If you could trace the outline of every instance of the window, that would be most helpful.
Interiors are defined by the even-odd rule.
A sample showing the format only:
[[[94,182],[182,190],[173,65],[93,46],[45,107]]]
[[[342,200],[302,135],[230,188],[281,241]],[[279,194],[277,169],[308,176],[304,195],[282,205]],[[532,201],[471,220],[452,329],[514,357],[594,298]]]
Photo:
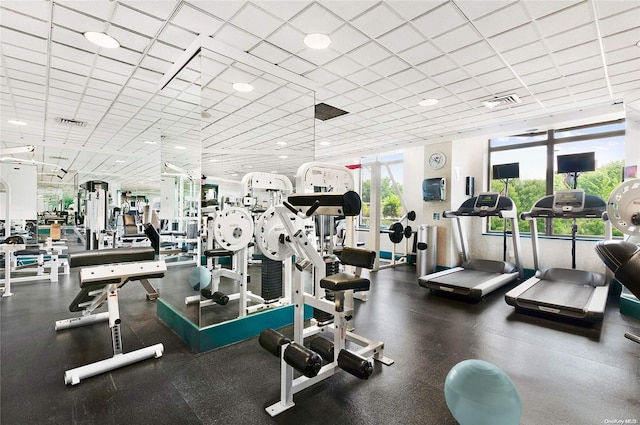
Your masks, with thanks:
[[[402,154],[398,154],[375,158],[362,158],[361,163],[361,196],[363,205],[361,215],[360,223],[362,227],[370,227],[371,195],[371,178],[373,167],[379,167],[381,179],[380,186],[380,195],[381,199],[380,212],[380,222],[382,227],[387,227],[401,218],[404,214],[402,198],[403,158]]]
[[[494,164],[519,163],[519,178],[490,181],[490,190],[506,194],[514,200],[518,212],[529,211],[538,199],[557,190],[573,188],[574,182],[570,175],[556,174],[557,156],[589,152],[595,152],[596,164],[595,171],[579,173],[575,187],[583,190],[587,193],[596,195],[607,201],[610,193],[621,181],[624,162],[624,119],[610,122],[530,134],[493,139],[489,140],[490,173]],[[539,234],[563,236],[571,233],[571,220],[537,220]],[[595,219],[579,219],[578,223],[578,235],[587,236],[604,236],[604,221]],[[504,221],[493,217],[489,222],[489,231],[504,231]],[[519,220],[520,231],[524,233],[530,232],[529,222]]]

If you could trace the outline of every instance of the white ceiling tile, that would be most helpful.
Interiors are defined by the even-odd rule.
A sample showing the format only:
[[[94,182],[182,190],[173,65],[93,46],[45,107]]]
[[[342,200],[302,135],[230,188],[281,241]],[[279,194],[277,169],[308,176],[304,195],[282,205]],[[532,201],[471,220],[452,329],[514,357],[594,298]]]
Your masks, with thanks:
[[[252,34],[238,28],[230,24],[225,24],[222,28],[216,35],[215,39],[243,51],[248,51],[258,43],[260,39]]]
[[[389,57],[389,52],[383,48],[378,45],[377,43],[373,41],[348,53],[348,57],[364,67],[368,67],[374,63],[379,62]]]
[[[402,52],[398,53],[398,56],[412,65],[417,65],[442,55],[442,51],[435,47],[429,40],[412,48],[406,50]]]
[[[171,22],[171,25],[176,25],[197,34],[212,35],[219,29],[220,29],[224,21],[194,8],[189,4],[185,2]]]
[[[306,48],[296,53],[299,57],[304,59],[310,63],[320,66],[337,58],[342,54],[330,48],[321,50]]]
[[[465,23],[466,21],[448,1],[441,6],[411,21],[415,28],[428,38],[432,38],[457,27]]]
[[[612,35],[603,38],[604,52],[620,49],[622,48],[635,47],[635,43],[640,39],[640,35],[638,34],[638,30],[629,30]]]
[[[478,75],[495,70],[501,68],[505,66],[504,62],[497,56],[492,56],[480,60],[476,62],[470,63],[464,66],[464,70],[471,75]]]
[[[481,39],[471,25],[467,24],[440,35],[431,41],[441,50],[446,52],[450,52],[475,43]]]
[[[135,10],[119,2],[112,19],[113,23],[123,28],[135,29],[136,32],[143,34],[149,37],[155,36],[162,26],[164,22],[163,20]]]
[[[46,39],[41,38],[17,31],[0,27],[0,40],[2,40],[3,45],[9,45],[16,46],[20,48],[24,48],[28,45],[30,50],[37,51],[44,53],[47,49],[47,43]]]
[[[51,43],[51,52],[52,56],[58,58],[72,62],[77,62],[86,65],[91,66],[96,61],[97,57],[96,53],[89,52],[64,45],[57,43]]]
[[[623,49],[619,49],[605,54],[606,60],[608,64],[613,64],[629,60],[633,60],[638,58],[638,48],[634,46]]]
[[[343,24],[344,21],[318,3],[314,3],[288,22],[304,34],[315,33],[319,33],[330,34]]]
[[[292,54],[266,41],[259,44],[249,52],[255,56],[272,63],[277,64],[287,58]]]
[[[477,82],[471,78],[467,78],[465,79],[460,79],[453,82],[447,84],[446,88],[450,91],[455,94],[463,93],[464,92],[468,92],[478,88]],[[438,77],[433,78],[437,81],[439,81]]]
[[[570,75],[566,75],[563,77],[566,81],[568,85],[572,86],[600,79],[600,80],[604,78],[604,73],[602,69],[593,69],[583,72],[579,72]]]
[[[446,0],[430,0],[426,1],[400,0],[392,0],[387,2],[396,12],[406,20],[409,21],[437,7],[446,2]]]
[[[44,39],[48,38],[49,28],[48,20],[44,21],[27,16],[8,10],[3,10],[0,16],[0,22],[2,26],[26,33]],[[4,2],[2,4],[4,7]]]
[[[609,65],[607,68],[610,76],[614,76],[619,74],[630,73],[636,72],[638,74],[636,79],[640,79],[640,57],[636,57],[635,59],[627,61],[617,63]]]
[[[344,93],[350,90],[357,88],[358,86],[352,82],[345,79],[339,79],[325,86],[327,89],[337,93]]]
[[[374,96],[374,93],[366,89],[362,88],[356,88],[352,90],[345,93],[344,92],[344,96],[355,101],[360,102],[366,99],[368,99]]]
[[[419,70],[430,76],[435,75],[452,70],[456,68],[456,64],[448,57],[444,55],[429,61],[417,66]]]
[[[494,12],[499,9],[506,7],[517,0],[488,0],[483,1],[471,0],[456,0],[456,4],[467,17],[472,21],[476,19]]]
[[[268,42],[288,52],[295,54],[306,48],[303,41],[304,37],[304,34],[295,28],[289,25],[285,25],[267,38]]]
[[[540,94],[566,88],[565,81],[561,78],[557,78],[553,80],[549,80],[536,84],[530,85],[528,86],[531,91],[534,95],[539,96]]]
[[[352,24],[361,31],[372,38],[376,38],[385,33],[402,24],[404,22],[384,3],[379,3],[379,4],[362,15],[352,20]]]
[[[178,58],[182,54],[183,50],[179,48],[166,44],[162,42],[157,41],[152,44],[151,48],[147,52],[147,54],[153,56],[160,58]]]
[[[41,65],[47,65],[47,55],[44,53],[34,51],[11,45],[3,44],[2,47],[2,53],[3,55]]]
[[[118,49],[102,49],[92,44],[87,41],[92,48],[87,50],[95,51],[110,50],[123,50],[123,48],[129,49],[138,52],[142,52],[147,49],[151,41],[151,38],[144,35],[138,34],[112,25],[107,32],[110,35],[118,41],[122,47]]]
[[[409,24],[405,24],[383,35],[377,39],[378,42],[391,51],[395,53],[406,50],[423,42],[424,42],[424,37]]]
[[[499,52],[509,51],[521,46],[527,45],[539,40],[538,34],[533,24],[527,24],[509,31],[502,33],[490,38],[489,43]]]
[[[462,69],[457,68],[452,70],[432,76],[431,78],[441,85],[445,87],[453,83],[468,79],[469,75]]]
[[[583,0],[555,0],[553,1],[533,1],[523,2],[524,6],[527,10],[532,18],[532,19],[536,20],[543,17],[557,12],[563,9],[565,9]]]
[[[522,79],[526,85],[531,85],[546,81],[553,80],[562,76],[559,71],[554,68],[549,69],[521,76],[521,80]]]
[[[282,19],[277,18],[251,3],[247,3],[232,19],[228,20],[238,27],[259,37],[264,38],[273,32],[283,24]]]
[[[513,29],[529,22],[529,18],[526,12],[522,6],[522,2],[515,3],[512,3],[507,6],[481,18],[476,19],[473,22],[476,27],[484,37],[491,37],[496,35]]]
[[[387,77],[391,81],[396,84],[400,86],[405,86],[420,80],[425,79],[425,75],[417,70],[412,68],[408,69],[400,72]]]
[[[483,40],[449,53],[448,56],[460,65],[464,65],[486,58],[495,54],[493,50],[487,42]]]
[[[542,71],[548,69],[553,68],[554,64],[549,56],[542,56],[540,57],[531,59],[522,63],[513,65],[512,67],[518,75],[525,75]]]
[[[12,10],[39,20],[45,21],[49,21],[51,2],[27,2],[23,0],[2,0],[2,8]],[[0,22],[5,26],[5,19],[10,15],[5,15],[4,11],[0,16]]]
[[[580,3],[534,21],[536,26],[544,37],[550,36],[590,23],[592,16],[591,4],[587,2]]]
[[[635,29],[637,32],[640,25],[640,6],[634,9],[628,10],[613,16],[601,19],[599,22],[602,36],[606,36],[631,29]]]
[[[573,46],[597,39],[597,35],[596,26],[589,24],[587,24],[553,36],[545,38],[545,42],[549,47],[551,51],[558,51]]]
[[[374,81],[381,79],[381,76],[370,70],[366,68],[364,68],[359,71],[348,76],[347,79],[361,86],[365,86]]]
[[[375,1],[366,1],[368,0],[359,1],[326,0],[321,1],[322,6],[330,10],[339,16],[348,21],[352,20],[355,17],[362,14],[367,10],[375,6],[379,2]]]
[[[300,75],[304,74],[316,68],[313,64],[305,60],[295,56],[291,56],[278,64],[279,66]]]
[[[391,75],[406,69],[410,66],[407,63],[401,60],[394,56],[392,56],[380,62],[370,66],[370,69],[379,74],[383,76]]]
[[[143,1],[131,0],[120,1],[131,8],[152,16],[160,20],[167,20],[176,6],[177,6],[176,2],[163,0],[145,0]]]
[[[486,86],[499,82],[509,80],[514,78],[513,73],[507,68],[502,68],[502,69],[489,72],[479,75],[475,76],[476,80],[482,84]]]
[[[549,53],[547,49],[543,43],[539,41],[536,41],[527,45],[518,47],[516,48],[502,53],[502,57],[506,60],[507,63],[511,65],[529,60],[532,57],[536,57],[544,55]]]
[[[343,56],[331,62],[324,65],[324,68],[333,73],[339,76],[343,77],[359,70],[360,66],[356,62],[345,56]]]
[[[82,75],[89,75],[91,70],[90,66],[75,62],[70,62],[69,60],[57,58],[52,56],[50,60],[50,64],[51,68],[59,69],[65,71],[72,73],[76,73]]]

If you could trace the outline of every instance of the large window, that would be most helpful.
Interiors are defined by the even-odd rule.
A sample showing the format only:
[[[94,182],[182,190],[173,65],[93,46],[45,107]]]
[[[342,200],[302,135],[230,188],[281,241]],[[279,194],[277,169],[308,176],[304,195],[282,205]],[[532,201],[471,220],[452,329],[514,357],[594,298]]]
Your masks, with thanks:
[[[379,209],[380,213],[380,222],[382,227],[387,227],[401,218],[404,214],[402,200],[402,196],[403,188],[402,184],[403,178],[403,154],[395,154],[382,157],[372,158],[362,158],[361,163],[361,196],[363,205],[360,222],[361,226],[369,228],[370,224],[371,196],[371,175],[373,167],[379,167],[381,179],[380,188],[381,204]]]
[[[509,179],[491,179],[490,190],[506,194],[515,201],[518,212],[529,211],[537,200],[557,190],[573,188],[574,182],[569,174],[556,174],[557,156],[590,152],[595,152],[596,164],[595,171],[579,173],[576,187],[590,194],[598,195],[606,201],[614,188],[621,182],[624,159],[624,119],[610,122],[572,128],[561,129],[523,135],[491,139],[489,143],[490,176],[494,165],[513,163],[519,163],[519,178]],[[542,234],[562,236],[571,234],[571,220],[537,220],[538,231]],[[580,219],[578,223],[578,235],[597,237],[604,235],[604,221],[595,219]],[[489,231],[504,231],[504,221],[494,217],[489,223]],[[530,232],[529,222],[519,220],[520,230],[524,233]]]

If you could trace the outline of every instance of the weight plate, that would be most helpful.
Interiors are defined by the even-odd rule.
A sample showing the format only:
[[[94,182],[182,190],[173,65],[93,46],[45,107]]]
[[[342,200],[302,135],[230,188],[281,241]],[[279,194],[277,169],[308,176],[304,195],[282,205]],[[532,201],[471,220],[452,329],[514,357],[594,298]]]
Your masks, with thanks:
[[[395,244],[401,242],[404,236],[404,226],[399,222],[394,222],[389,228],[389,237],[391,242]]]
[[[640,236],[640,223],[639,219],[640,213],[640,179],[636,179],[619,184],[612,192],[609,198],[607,206],[607,211],[609,219],[614,227],[623,233],[634,236]]]
[[[407,215],[408,220],[410,221],[414,221],[416,219],[416,215],[415,211],[411,210]]]
[[[237,207],[230,207],[218,213],[214,221],[214,236],[215,240],[220,247],[232,251],[236,251],[248,246],[252,239],[254,231],[254,226],[252,218],[247,210]]]
[[[279,216],[276,212],[275,207],[271,207],[259,216],[255,230],[256,243],[261,253],[268,258],[277,261],[282,261],[289,258],[295,254],[290,242],[280,243],[281,234],[283,238],[287,236],[287,232]],[[299,224],[297,219],[295,224]]]
[[[404,229],[404,235],[406,239],[410,238],[413,232],[413,230],[411,226],[407,225]]]

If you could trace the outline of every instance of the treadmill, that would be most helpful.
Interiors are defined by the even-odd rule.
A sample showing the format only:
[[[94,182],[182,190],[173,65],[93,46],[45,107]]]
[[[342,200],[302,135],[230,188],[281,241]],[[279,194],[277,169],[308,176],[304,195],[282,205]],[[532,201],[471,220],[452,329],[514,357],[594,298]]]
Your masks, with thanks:
[[[575,220],[579,218],[605,218],[605,239],[611,239],[611,224],[606,218],[606,202],[598,196],[587,194],[581,189],[559,190],[553,195],[547,195],[536,202],[531,211],[522,213],[520,218],[531,221],[531,234],[533,258],[536,275],[509,291],[505,296],[505,301],[517,310],[542,312],[557,318],[568,318],[593,322],[603,318],[609,290],[609,281],[608,274],[585,271],[576,269],[575,256],[577,226]],[[536,218],[572,219],[572,268],[554,268],[540,269],[539,264],[539,248]]]
[[[521,250],[516,208],[512,199],[493,192],[486,192],[467,200],[455,211],[445,211],[442,216],[456,220],[460,240],[463,262],[461,266],[419,277],[418,282],[420,286],[437,291],[456,294],[476,300],[481,299],[489,293],[524,276],[519,255]],[[508,220],[511,226],[511,233],[516,264],[504,261],[480,259],[471,259],[467,247],[468,245],[460,217],[490,217],[496,216]]]

